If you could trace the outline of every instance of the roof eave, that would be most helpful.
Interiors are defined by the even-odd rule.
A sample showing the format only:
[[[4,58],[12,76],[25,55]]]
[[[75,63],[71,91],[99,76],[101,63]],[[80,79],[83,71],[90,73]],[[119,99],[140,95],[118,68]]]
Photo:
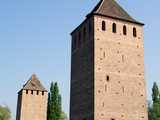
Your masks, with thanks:
[[[106,17],[119,20],[132,23],[137,24],[142,26],[146,25],[145,24],[141,22],[128,20],[126,19],[115,17],[107,15],[105,15],[98,13],[91,13],[86,16],[87,17],[94,16],[94,15]]]
[[[36,89],[38,90],[30,89],[23,88],[22,90],[30,90],[37,91],[41,91],[48,92],[45,88],[44,90]]]

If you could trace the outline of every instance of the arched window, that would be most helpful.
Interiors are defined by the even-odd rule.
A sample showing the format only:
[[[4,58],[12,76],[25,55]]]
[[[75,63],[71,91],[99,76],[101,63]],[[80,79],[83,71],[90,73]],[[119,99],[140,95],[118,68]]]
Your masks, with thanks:
[[[123,34],[126,35],[127,35],[127,29],[125,25],[123,27]]]
[[[105,31],[106,29],[106,25],[105,21],[102,21],[102,30]]]
[[[112,28],[112,32],[115,33],[117,32],[116,25],[117,24],[113,23]]]
[[[136,37],[137,37],[137,31],[135,27],[133,29],[133,36]]]

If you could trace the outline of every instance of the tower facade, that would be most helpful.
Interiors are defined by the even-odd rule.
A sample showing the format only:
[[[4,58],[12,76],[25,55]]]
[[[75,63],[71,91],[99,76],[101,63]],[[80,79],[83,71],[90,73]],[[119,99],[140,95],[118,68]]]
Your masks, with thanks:
[[[147,115],[146,86],[145,82],[144,67],[144,57],[143,34],[143,25],[145,24],[139,22],[134,19],[114,0],[101,0],[89,14],[87,15],[85,20],[71,33],[72,37],[72,47],[71,70],[71,87],[70,110],[70,120],[148,120]]]
[[[36,76],[37,75],[32,75],[31,77],[23,87],[18,93],[17,111],[17,113],[16,120],[47,120],[47,107],[48,93],[47,91],[42,85]]]

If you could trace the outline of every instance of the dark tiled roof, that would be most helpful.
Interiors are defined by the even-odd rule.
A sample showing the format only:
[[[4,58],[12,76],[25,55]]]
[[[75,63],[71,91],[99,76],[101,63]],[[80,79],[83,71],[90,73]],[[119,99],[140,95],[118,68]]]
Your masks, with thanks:
[[[25,90],[36,90],[43,91],[47,91],[43,86],[35,74],[34,73],[31,77],[23,87],[22,89]]]
[[[115,0],[100,0],[100,1],[96,6],[91,12],[89,15],[94,14],[104,15],[105,16],[115,18],[122,20],[128,21],[140,24],[144,25],[142,24],[144,23],[141,23],[132,18]]]

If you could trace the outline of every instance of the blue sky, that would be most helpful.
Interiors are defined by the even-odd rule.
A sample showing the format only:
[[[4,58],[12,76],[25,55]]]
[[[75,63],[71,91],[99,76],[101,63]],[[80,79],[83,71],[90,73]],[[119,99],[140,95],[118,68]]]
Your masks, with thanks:
[[[0,68],[0,104],[7,105],[11,108],[13,115],[13,120],[15,116],[17,97],[17,92],[22,86],[30,77],[32,73],[36,73],[39,78],[46,87],[49,88],[50,82],[53,81],[58,81],[63,99],[63,107],[64,111],[68,113],[69,109],[69,101],[70,67],[70,46],[71,42],[69,33],[78,25],[84,20],[86,14],[89,13],[99,0],[69,0],[71,1],[63,0],[0,0]],[[146,77],[147,85],[148,99],[150,99],[150,94],[153,81],[157,81],[159,84],[160,76],[160,57],[159,53],[160,49],[159,45],[160,43],[159,39],[160,31],[159,32],[160,24],[159,22],[160,18],[160,14],[157,12],[160,11],[160,6],[159,8],[160,1],[158,0],[151,1],[141,0],[118,0],[119,3],[135,18],[145,23],[146,24],[144,28],[145,40],[144,42],[145,46],[145,59]]]

